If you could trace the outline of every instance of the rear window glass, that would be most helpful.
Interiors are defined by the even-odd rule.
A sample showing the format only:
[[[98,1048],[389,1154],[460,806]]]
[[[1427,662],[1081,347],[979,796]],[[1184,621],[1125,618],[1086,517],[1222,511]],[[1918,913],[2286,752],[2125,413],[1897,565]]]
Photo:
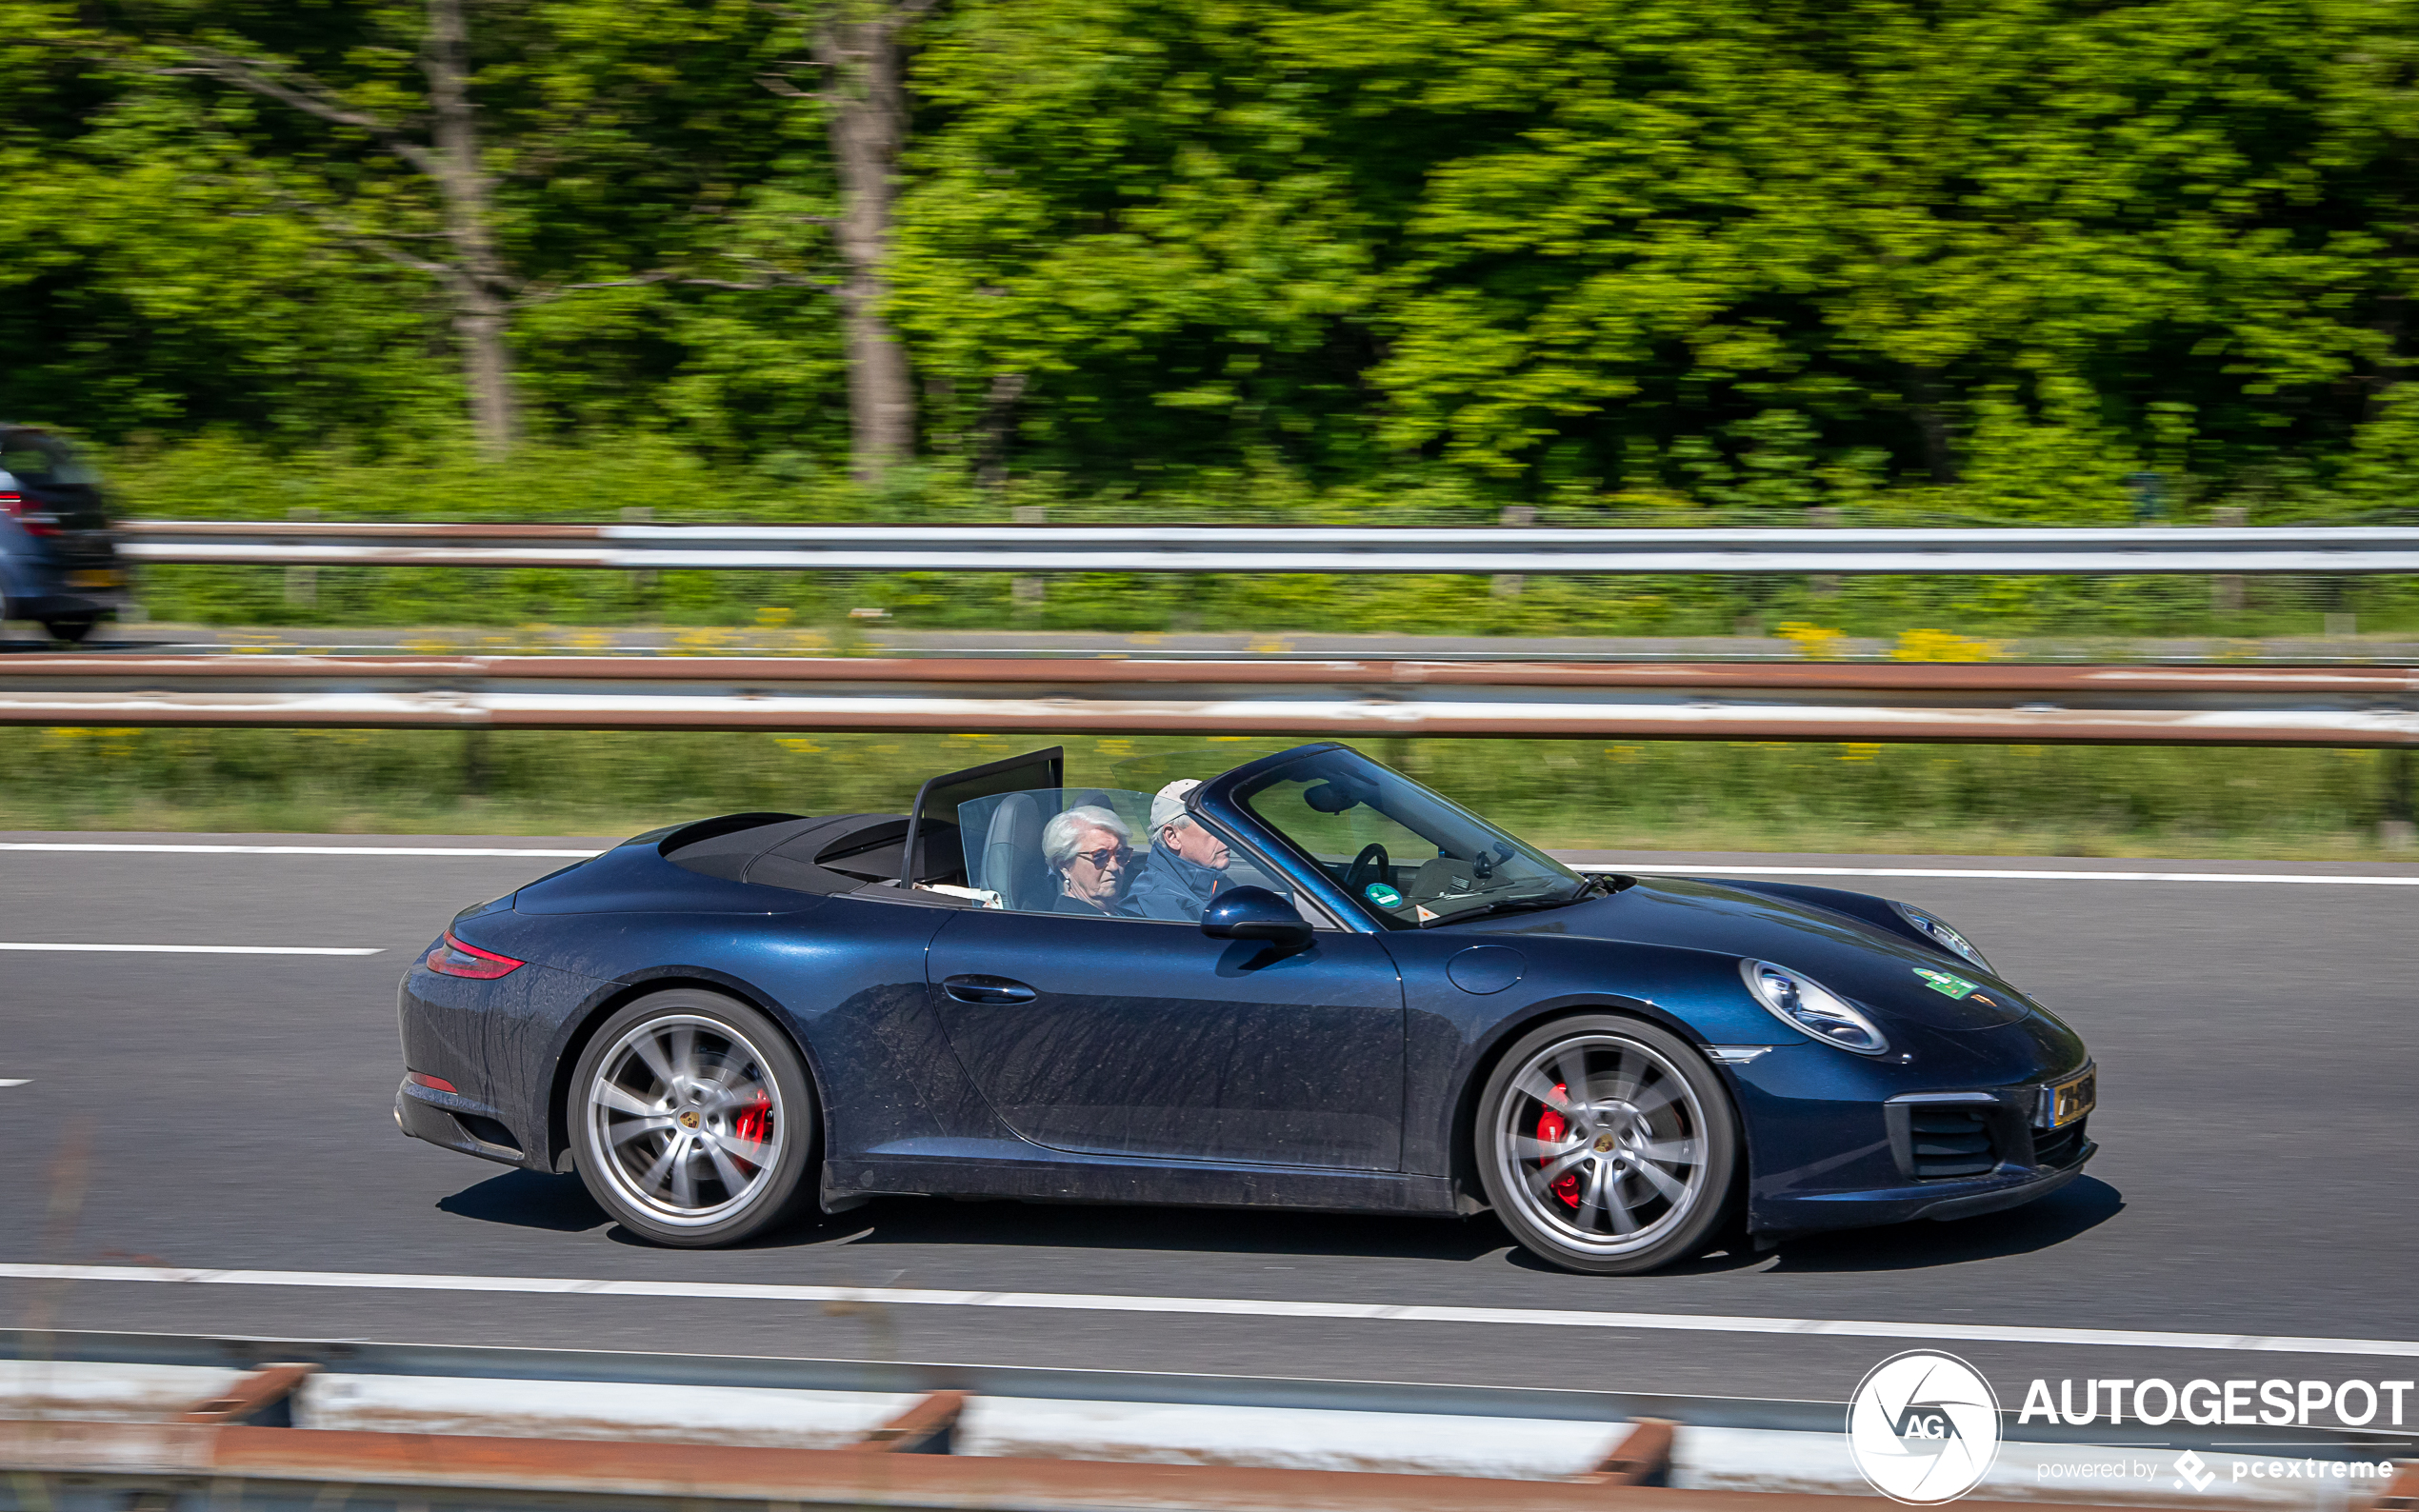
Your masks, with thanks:
[[[0,435],[0,469],[28,484],[64,487],[97,484],[97,473],[81,462],[68,446],[52,437],[33,432],[21,431]]]

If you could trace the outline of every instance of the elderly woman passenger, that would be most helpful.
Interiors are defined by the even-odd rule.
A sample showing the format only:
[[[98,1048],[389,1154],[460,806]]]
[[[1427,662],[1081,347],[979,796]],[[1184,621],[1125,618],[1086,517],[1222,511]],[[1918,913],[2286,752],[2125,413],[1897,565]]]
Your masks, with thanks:
[[[1096,806],[1081,806],[1055,815],[1044,827],[1041,844],[1045,859],[1060,886],[1051,904],[1051,912],[1130,917],[1123,900],[1132,856],[1130,827],[1112,811]]]

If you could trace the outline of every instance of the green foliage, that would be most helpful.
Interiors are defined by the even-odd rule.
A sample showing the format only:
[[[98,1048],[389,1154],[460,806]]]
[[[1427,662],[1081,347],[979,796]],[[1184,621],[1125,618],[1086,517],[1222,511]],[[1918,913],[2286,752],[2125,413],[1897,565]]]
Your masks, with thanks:
[[[1578,510],[1852,508],[1886,515],[2121,522],[2133,473],[2159,472],[2181,518],[2233,505],[2281,519],[2403,507],[2419,443],[2409,372],[2419,34],[2409,0],[1639,0],[1543,9],[1515,0],[945,0],[910,35],[914,118],[890,271],[939,477],[1021,479],[1022,497],[1224,517],[1295,506],[1348,519],[1524,501]],[[330,104],[420,130],[422,13],[393,0],[8,1],[0,216],[0,410],[114,441],[226,431],[283,453],[336,448],[410,462],[450,444],[463,396],[442,279],[425,264],[443,226],[430,183],[370,133],[190,71],[202,48],[318,81]],[[751,0],[535,0],[471,10],[473,74],[524,401],[540,434],[640,451],[651,436],[723,468],[762,464],[798,482],[841,470],[845,370],[828,277],[836,198],[800,21]],[[895,493],[849,507],[913,519],[922,504]],[[482,497],[486,512],[522,513],[518,492]]]

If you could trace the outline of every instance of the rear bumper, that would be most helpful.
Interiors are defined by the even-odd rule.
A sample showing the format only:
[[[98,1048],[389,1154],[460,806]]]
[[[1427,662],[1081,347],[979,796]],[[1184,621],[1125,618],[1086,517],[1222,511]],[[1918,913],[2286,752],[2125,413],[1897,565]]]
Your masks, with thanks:
[[[497,1117],[497,1111],[470,1099],[420,1086],[407,1080],[399,1084],[395,1104],[395,1119],[403,1134],[457,1152],[517,1166],[527,1164],[527,1158],[513,1132]]]
[[[21,597],[11,602],[10,608],[12,616],[28,619],[88,617],[98,619],[114,619],[130,601],[130,593],[123,588],[103,590],[56,591]]]

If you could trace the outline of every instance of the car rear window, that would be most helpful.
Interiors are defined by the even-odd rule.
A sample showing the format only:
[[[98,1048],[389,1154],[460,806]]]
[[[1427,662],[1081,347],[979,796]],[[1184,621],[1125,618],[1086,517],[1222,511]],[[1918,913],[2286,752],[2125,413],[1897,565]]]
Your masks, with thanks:
[[[16,431],[0,434],[0,469],[33,487],[70,487],[97,485],[98,474],[79,460],[69,446],[53,437],[37,432]]]

